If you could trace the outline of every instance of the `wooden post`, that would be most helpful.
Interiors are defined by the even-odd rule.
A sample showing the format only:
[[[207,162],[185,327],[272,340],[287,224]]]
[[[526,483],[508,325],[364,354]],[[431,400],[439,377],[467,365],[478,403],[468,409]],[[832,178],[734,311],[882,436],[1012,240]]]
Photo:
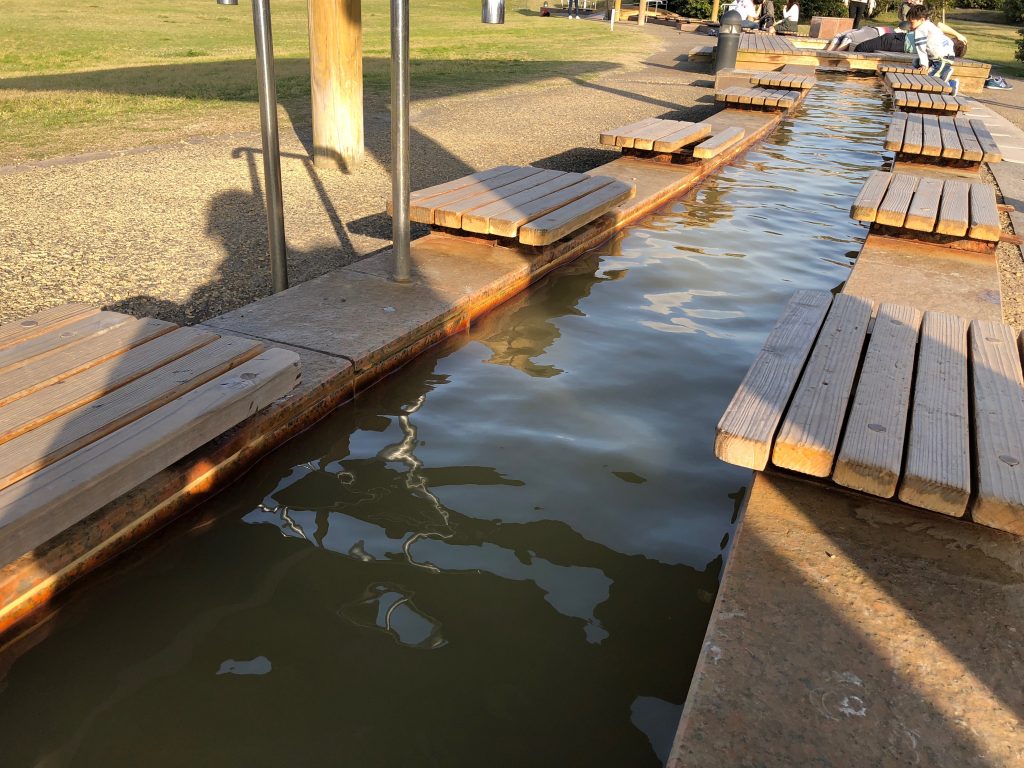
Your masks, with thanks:
[[[638,24],[641,25],[645,24],[646,22],[647,0],[640,0],[639,7]]]
[[[622,4],[622,0],[615,0],[614,4],[614,8],[613,12],[615,21],[621,21],[621,16],[622,10],[621,8]]]
[[[719,18],[719,12],[720,0],[713,0],[712,12],[710,21],[717,22]]]
[[[318,168],[339,168],[349,173],[361,160],[364,152],[361,0],[308,0],[314,163]]]

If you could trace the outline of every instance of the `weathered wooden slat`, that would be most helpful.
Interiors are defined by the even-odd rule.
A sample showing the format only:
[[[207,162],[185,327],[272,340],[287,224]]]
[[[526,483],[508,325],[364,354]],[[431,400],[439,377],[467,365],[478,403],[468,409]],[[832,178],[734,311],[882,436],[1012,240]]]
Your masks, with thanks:
[[[984,153],[971,126],[969,119],[956,117],[954,122],[962,148],[962,159],[967,161],[976,162],[981,162],[983,158]]]
[[[732,126],[714,135],[695,147],[693,151],[693,156],[698,159],[711,159],[742,140],[745,135],[745,129],[737,126]]]
[[[829,292],[800,290],[793,294],[739,386],[716,428],[715,455],[723,461],[761,471],[766,467],[771,451],[772,441],[795,386],[833,299]]]
[[[437,209],[445,207],[457,201],[475,196],[495,189],[499,189],[522,179],[528,178],[541,173],[542,169],[530,166],[515,169],[494,177],[448,192],[421,200],[410,205],[410,220],[428,224],[435,224],[434,213]]]
[[[99,307],[80,303],[72,303],[46,309],[17,321],[6,324],[0,326],[0,349],[16,344],[99,312]]]
[[[872,311],[872,303],[866,299],[848,294],[836,296],[787,411],[772,451],[772,462],[777,466],[817,477],[827,477],[831,471]]]
[[[1012,328],[996,322],[973,320],[970,327],[971,381],[974,450],[977,487],[971,513],[975,522],[1015,533],[1024,535],[1024,383],[1017,346],[1017,335]]]
[[[410,203],[417,203],[428,198],[453,191],[481,182],[493,179],[501,175],[518,169],[519,166],[505,165],[465,176],[451,181],[414,191],[410,194]],[[392,213],[389,199],[388,204],[388,213]]]
[[[7,442],[0,446],[0,490],[73,453],[253,357],[261,351],[261,343],[247,339],[226,337],[217,340],[164,367],[158,369],[73,411],[69,412]]]
[[[969,203],[970,187],[968,182],[951,179],[947,179],[944,184],[942,198],[940,205],[938,219],[935,228],[936,233],[961,237],[967,234],[969,222]]]
[[[998,162],[1002,160],[1002,154],[994,138],[983,121],[976,119],[971,119],[970,124],[981,148],[984,162]]]
[[[890,173],[874,170],[862,188],[851,209],[851,217],[856,220],[864,222],[874,222],[889,185],[893,177]]]
[[[620,181],[613,182],[563,207],[530,221],[519,228],[519,239],[522,244],[540,246],[552,243],[570,234],[606,213],[620,203],[635,196],[635,185]]]
[[[33,549],[168,466],[286,394],[296,385],[299,375],[299,357],[294,353],[274,348],[45,469],[0,492],[0,567]]]
[[[553,170],[545,170],[515,182],[443,205],[434,210],[434,223],[439,226],[454,228],[461,228],[463,214],[468,211],[510,196],[519,192],[531,189],[564,176],[565,172]]]
[[[907,504],[958,517],[965,513],[971,490],[968,399],[967,321],[955,315],[938,312],[926,312],[922,322],[904,471],[898,494],[899,499]]]
[[[879,207],[875,221],[880,224],[891,226],[900,227],[904,225],[906,215],[919,181],[919,177],[906,174],[893,174],[893,178],[889,185],[884,199]]]
[[[891,498],[896,492],[901,470],[910,405],[915,353],[922,314],[916,308],[886,303],[879,307],[874,323],[832,479],[840,485],[885,498]]]
[[[908,114],[907,125],[905,134],[903,151],[910,154],[920,154],[923,147],[923,115],[919,114]]]
[[[942,153],[942,140],[937,116],[932,114],[922,116],[923,131],[922,154],[928,156],[939,157]]]
[[[131,316],[115,312],[99,312],[0,350],[0,372],[7,372],[23,367],[57,351],[88,339],[92,339],[121,325],[136,320]]]
[[[620,133],[616,139],[618,146],[626,148],[644,148],[641,144],[645,138],[651,138],[658,137],[671,131],[673,127],[678,121],[672,121],[661,119],[655,119],[647,124],[631,130],[627,132]]]
[[[695,143],[709,136],[713,128],[707,123],[694,123],[686,126],[655,141],[653,145],[654,151],[665,152],[674,152],[685,146]]]
[[[893,116],[889,126],[884,146],[886,150],[899,152],[903,150],[903,144],[904,136],[907,124],[907,113],[901,112],[896,112]]]
[[[943,115],[938,117],[940,131],[942,143],[942,152],[941,157],[949,159],[960,159],[963,153],[962,147],[953,118],[947,115]]]
[[[978,182],[970,184],[970,207],[968,236],[974,239],[996,242],[1001,238],[1001,225],[998,211],[996,204],[994,187],[988,184]]]
[[[693,124],[680,121],[662,120],[661,122],[640,130],[634,136],[633,148],[644,150],[651,150],[656,140],[676,132],[682,126],[692,125]]]
[[[656,122],[659,118],[649,117],[612,130],[601,133],[599,139],[601,144],[606,145],[616,146],[619,135],[628,135],[633,131]]]
[[[531,220],[541,217],[557,209],[570,204],[575,201],[612,183],[613,179],[601,176],[587,177],[578,183],[505,210],[487,217],[487,233],[504,237],[516,237],[520,227]],[[463,216],[463,228],[467,229],[467,216]],[[480,209],[474,214],[480,214],[485,209]]]
[[[0,408],[0,443],[4,443],[28,431],[99,398],[164,365],[216,340],[219,336],[190,328],[180,328],[124,351],[122,355],[112,356],[74,375],[61,377],[60,386],[41,387]]]
[[[943,186],[943,180],[931,178],[921,178],[919,182],[906,216],[904,225],[907,229],[925,232],[933,232],[938,214]]]
[[[0,406],[4,406],[13,401],[56,383],[62,382],[69,377],[112,358],[117,358],[129,350],[174,330],[175,324],[149,318],[137,320],[133,318],[102,334],[91,338],[84,344],[73,344],[60,350],[59,354],[50,354],[37,359],[30,364],[8,371],[0,376]]]
[[[484,234],[488,233],[489,218],[508,212],[554,193],[590,179],[586,174],[572,173],[566,173],[561,176],[539,185],[463,213],[461,224],[463,230]]]

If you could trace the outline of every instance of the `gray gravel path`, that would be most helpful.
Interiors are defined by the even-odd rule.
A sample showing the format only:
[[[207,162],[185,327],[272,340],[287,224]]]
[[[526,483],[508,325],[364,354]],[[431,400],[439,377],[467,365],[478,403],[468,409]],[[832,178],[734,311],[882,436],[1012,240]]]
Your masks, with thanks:
[[[125,312],[193,324],[268,295],[270,286],[262,192],[262,163],[258,131],[250,133],[91,157],[66,158],[0,170],[0,323],[12,320],[48,306],[74,301],[92,302]],[[648,25],[649,33],[661,37],[664,49],[642,65],[589,79],[569,79],[414,103],[412,114],[413,186],[422,187],[499,164],[532,164],[565,170],[588,170],[616,156],[598,144],[598,130],[650,116],[701,119],[714,110],[706,84],[709,75],[675,67],[678,58],[702,38],[662,26]],[[354,173],[315,170],[307,159],[308,126],[293,130],[282,121],[282,178],[291,283],[299,283],[388,247],[391,227],[383,206],[390,193],[389,115],[385,100],[378,98],[366,102],[367,157]]]

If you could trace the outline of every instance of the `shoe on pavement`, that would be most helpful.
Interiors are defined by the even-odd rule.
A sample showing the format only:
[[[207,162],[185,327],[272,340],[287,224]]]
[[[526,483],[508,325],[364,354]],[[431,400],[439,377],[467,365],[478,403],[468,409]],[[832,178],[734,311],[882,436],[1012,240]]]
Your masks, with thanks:
[[[959,86],[958,80],[954,79],[948,80],[948,84],[952,89],[951,95],[955,96],[958,94]]]

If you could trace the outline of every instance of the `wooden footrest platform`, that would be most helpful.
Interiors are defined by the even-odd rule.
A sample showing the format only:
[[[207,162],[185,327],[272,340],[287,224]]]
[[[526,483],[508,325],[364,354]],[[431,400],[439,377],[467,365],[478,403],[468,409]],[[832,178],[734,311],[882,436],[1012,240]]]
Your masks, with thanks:
[[[876,67],[879,74],[891,73],[910,74],[919,74],[920,70],[916,66],[899,64],[881,63]]]
[[[743,51],[770,53],[792,53],[796,51],[796,47],[793,42],[785,37],[776,35],[763,35],[743,34],[740,39],[738,50]]]
[[[1001,234],[1001,227],[993,185],[953,178],[942,179],[899,173],[890,173],[878,171],[871,174],[851,208],[851,217],[859,221],[916,231],[991,242],[999,241]]]
[[[299,380],[299,356],[280,349],[265,350],[259,342],[209,333],[153,319],[141,319],[84,305],[70,305],[48,310],[0,328],[0,567],[28,552],[287,393]]]
[[[884,75],[884,81],[887,86],[894,91],[905,90],[934,93],[950,94],[954,91],[948,83],[938,78],[924,74],[910,73],[900,73],[890,72]]]
[[[604,145],[671,153],[698,142],[711,135],[712,127],[704,123],[697,123],[651,118],[647,118],[600,134],[600,143]]]
[[[718,424],[715,451],[721,460],[758,470],[775,467],[818,478],[828,478],[839,486],[956,517],[969,513],[974,522],[1024,536],[1024,385],[1017,332],[1008,326],[893,304],[880,305],[870,334],[871,303],[857,296],[798,290],[785,309]]]
[[[964,97],[933,93],[901,90],[894,92],[893,98],[895,106],[899,109],[944,112],[958,112],[969,105],[969,100]]]
[[[751,76],[750,81],[752,85],[776,89],[783,89],[810,90],[816,83],[816,78],[811,75],[788,74],[780,72],[770,72]]]
[[[885,142],[885,149],[905,154],[919,155],[974,162],[998,162],[1002,160],[1001,150],[982,120],[941,115],[898,112],[893,116]]]
[[[754,107],[762,106],[771,109],[789,109],[796,105],[798,97],[792,90],[774,89],[759,87],[746,88],[738,86],[734,86],[715,93],[716,101],[732,104],[747,105]]]
[[[635,195],[635,185],[607,177],[540,169],[535,167],[501,166],[415,192],[411,194],[410,216],[413,221],[476,233],[517,239],[525,245],[547,245],[568,235]]]

